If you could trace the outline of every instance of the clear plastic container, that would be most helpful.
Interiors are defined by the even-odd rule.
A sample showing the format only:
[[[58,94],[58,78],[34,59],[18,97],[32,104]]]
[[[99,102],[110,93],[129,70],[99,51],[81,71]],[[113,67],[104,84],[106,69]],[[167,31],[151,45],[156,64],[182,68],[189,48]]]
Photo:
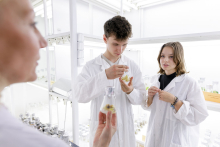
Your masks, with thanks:
[[[205,79],[206,78],[202,77],[200,78],[202,91],[206,91],[205,84]]]
[[[35,120],[35,113],[33,113],[32,116],[32,120]]]
[[[219,82],[217,81],[213,81],[213,93],[215,93],[219,94]]]
[[[54,126],[53,131],[54,134],[58,134],[58,126]]]
[[[65,130],[58,130],[58,136],[61,140],[65,132]]]
[[[150,76],[146,75],[144,78],[144,82],[146,90],[148,90],[150,88],[151,84],[150,79],[152,78]]]
[[[201,80],[198,80],[199,85],[202,91],[203,91],[203,85]]]
[[[68,144],[69,142],[69,136],[66,134],[64,134],[62,140]]]
[[[211,92],[212,94],[213,90],[213,85],[212,84],[208,84],[206,87],[206,91],[209,92]]]
[[[130,81],[131,77],[130,75],[129,75],[129,71],[126,72],[125,71],[121,78],[127,85]],[[126,66],[127,66],[127,65],[126,64]]]
[[[112,111],[112,113],[116,113],[115,102],[115,88],[111,86],[107,86],[109,87],[106,87],[106,92],[101,106],[100,111],[103,113],[107,114],[108,111]]]
[[[29,113],[26,113],[25,116],[26,119],[29,118],[30,114],[29,116]]]

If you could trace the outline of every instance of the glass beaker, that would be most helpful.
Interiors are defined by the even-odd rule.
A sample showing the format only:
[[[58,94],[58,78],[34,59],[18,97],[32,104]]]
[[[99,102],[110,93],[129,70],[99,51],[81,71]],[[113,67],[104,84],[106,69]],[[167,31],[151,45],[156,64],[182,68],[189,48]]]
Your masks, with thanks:
[[[219,82],[217,81],[213,81],[213,93],[215,93],[219,94]]]
[[[102,103],[100,110],[101,112],[107,114],[108,111],[112,111],[112,113],[116,113],[115,104],[115,88],[111,86],[107,86],[105,90],[106,90],[106,91],[103,102]]]

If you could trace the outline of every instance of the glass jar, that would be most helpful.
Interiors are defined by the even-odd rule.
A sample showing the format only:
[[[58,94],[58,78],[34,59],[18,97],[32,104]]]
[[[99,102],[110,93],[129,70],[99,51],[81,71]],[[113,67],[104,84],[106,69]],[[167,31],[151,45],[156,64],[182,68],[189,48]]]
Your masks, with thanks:
[[[62,140],[68,144],[69,142],[69,136],[66,134],[64,134],[62,138]]]
[[[25,124],[29,124],[28,120],[26,119],[24,119],[23,122]]]
[[[32,120],[35,120],[35,113],[33,113],[32,116]]]
[[[215,93],[219,94],[219,82],[217,81],[213,81],[213,93]]]
[[[129,71],[126,72],[125,71],[121,78],[127,85],[130,81],[131,77],[130,75],[129,75]],[[127,66],[127,65],[126,64],[126,66]]]
[[[202,82],[201,80],[198,80],[199,85],[202,91],[203,91],[203,87]]]
[[[106,90],[106,92],[101,106],[100,111],[103,113],[107,114],[108,111],[112,111],[112,113],[116,113],[115,102],[115,88],[111,86],[107,86],[105,90]]]
[[[53,131],[54,134],[58,134],[58,126],[54,126]]]
[[[19,117],[22,122],[24,119],[23,114],[20,114]]]
[[[205,79],[206,78],[202,77],[200,78],[202,91],[206,91],[205,86]]]
[[[213,85],[212,84],[208,84],[206,87],[206,91],[209,92],[211,92],[212,94],[213,90]]]
[[[144,78],[144,82],[146,90],[148,90],[150,87],[151,85],[150,78],[151,80],[150,76],[146,75]]]
[[[65,132],[65,130],[61,129],[63,130],[58,130],[58,138],[62,139],[63,136]]]
[[[86,142],[89,142],[89,132],[86,132]]]
[[[87,134],[85,131],[82,135],[82,141],[85,142],[86,142],[86,138]]]
[[[35,124],[33,120],[30,121],[30,126],[33,127],[34,127]]]
[[[26,113],[25,116],[26,119],[29,118],[30,114],[29,116],[29,113]]]

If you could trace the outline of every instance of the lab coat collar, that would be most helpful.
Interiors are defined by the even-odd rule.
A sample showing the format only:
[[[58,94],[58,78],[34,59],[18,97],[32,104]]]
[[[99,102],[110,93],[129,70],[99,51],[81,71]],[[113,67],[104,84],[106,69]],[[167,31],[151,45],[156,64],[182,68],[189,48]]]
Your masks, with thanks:
[[[93,63],[96,64],[100,65],[102,70],[104,70],[107,64],[106,61],[105,63],[101,56],[101,54],[97,57],[96,57]],[[127,61],[125,56],[123,55],[121,55],[121,58],[119,62],[119,65],[127,65]]]
[[[179,76],[174,78],[165,88],[164,91],[168,91],[172,88],[175,87],[176,83],[181,82],[186,76],[186,74],[183,74]],[[160,84],[159,79],[161,74],[159,74],[158,77],[158,84],[157,84],[159,88]]]

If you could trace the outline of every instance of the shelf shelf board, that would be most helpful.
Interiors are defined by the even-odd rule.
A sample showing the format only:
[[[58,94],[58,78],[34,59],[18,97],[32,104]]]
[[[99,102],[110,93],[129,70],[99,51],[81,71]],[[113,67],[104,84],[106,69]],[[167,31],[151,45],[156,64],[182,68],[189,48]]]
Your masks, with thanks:
[[[49,94],[56,97],[66,100],[68,100],[69,102],[70,98],[71,97],[67,97],[59,94],[52,91],[50,91]]]
[[[211,101],[206,101],[206,103],[208,110],[210,110],[220,112],[220,103],[210,102]]]
[[[51,35],[49,35],[44,38],[49,39],[60,37],[66,36],[70,35],[70,32],[65,32],[63,33]]]
[[[178,41],[180,42],[184,42],[201,41],[216,40],[220,40],[220,31],[216,31],[218,32],[208,32],[202,33],[186,34],[179,35],[167,36],[156,37],[142,38],[130,39],[129,41],[129,45],[145,44],[149,44],[162,43]]]

